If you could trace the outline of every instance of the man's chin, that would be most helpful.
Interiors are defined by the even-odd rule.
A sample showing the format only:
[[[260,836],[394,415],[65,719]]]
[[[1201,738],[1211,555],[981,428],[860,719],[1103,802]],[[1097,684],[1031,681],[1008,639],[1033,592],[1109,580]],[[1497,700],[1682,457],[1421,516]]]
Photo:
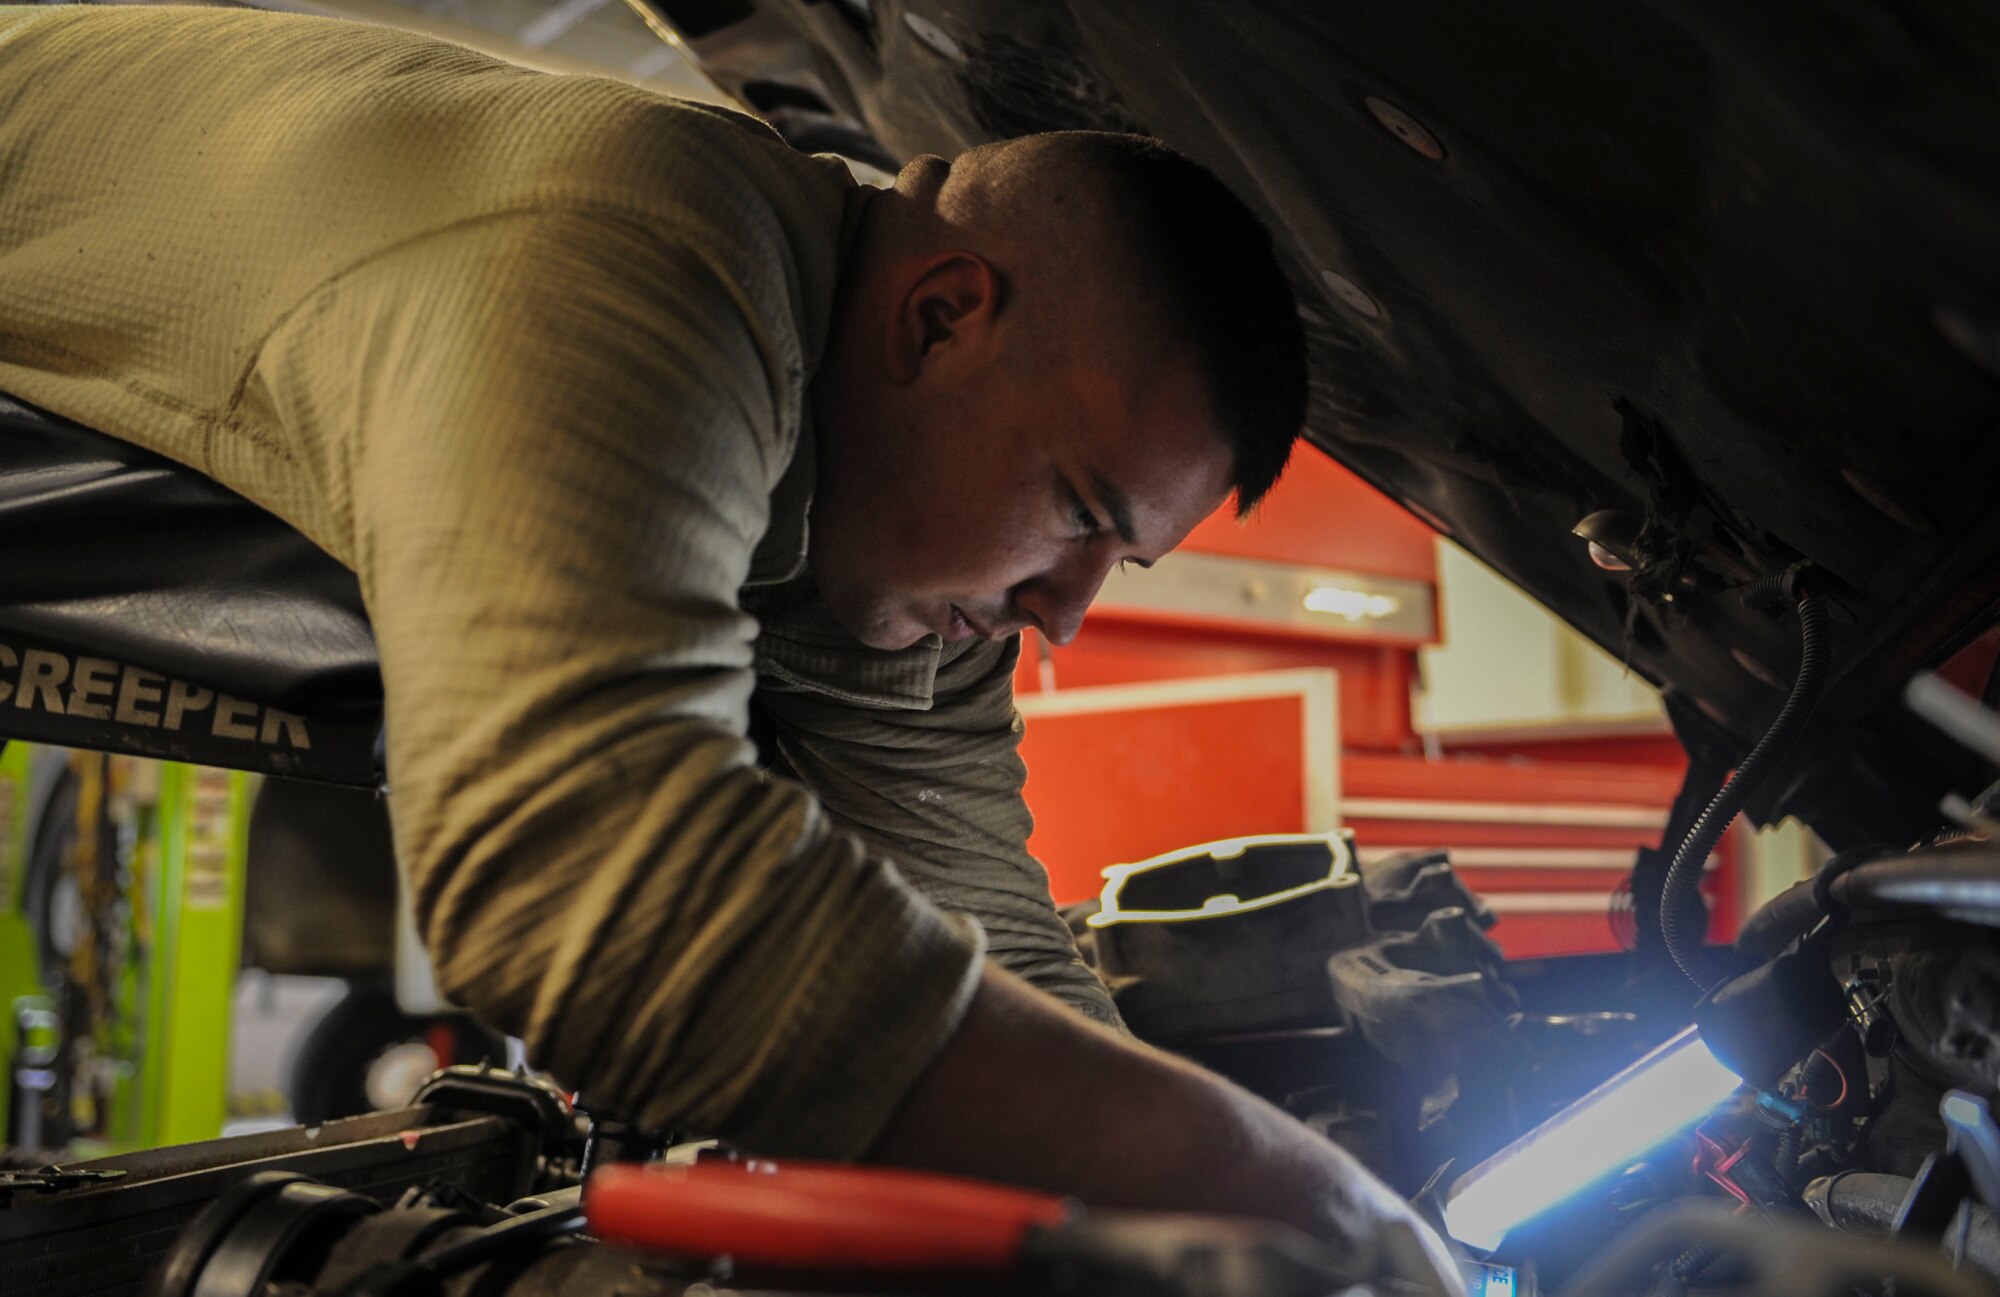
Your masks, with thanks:
[[[897,651],[913,647],[926,636],[937,632],[912,618],[890,611],[871,611],[869,616],[851,619],[837,606],[829,602],[830,609],[846,630],[865,646],[881,651]]]
[[[907,630],[898,632],[855,636],[861,643],[870,648],[885,651],[899,651],[913,647],[928,635],[933,635],[938,632],[923,629]]]

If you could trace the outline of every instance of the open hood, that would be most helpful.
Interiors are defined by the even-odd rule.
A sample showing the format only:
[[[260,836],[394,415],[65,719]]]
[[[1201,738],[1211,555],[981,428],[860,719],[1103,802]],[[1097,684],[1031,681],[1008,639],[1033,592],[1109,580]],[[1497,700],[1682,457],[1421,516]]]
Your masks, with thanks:
[[[1045,128],[1143,130],[1219,172],[1268,218],[1300,297],[1315,366],[1310,438],[1664,689],[1678,730],[1698,757],[1727,764],[1773,719],[1799,658],[1796,623],[1746,608],[1740,588],[1803,559],[1831,603],[1832,676],[1818,719],[1750,812],[1761,820],[1797,813],[1832,843],[1911,839],[1935,824],[1938,796],[1981,778],[1977,764],[1902,711],[1899,687],[1992,623],[2000,580],[2000,11],[1940,1],[1766,0],[1762,2],[1326,5],[1307,0],[1205,5],[1181,0],[645,0],[719,82],[806,148],[835,150],[879,165]],[[1602,570],[1572,529],[1598,514],[1600,531],[1637,562],[1629,574]]]

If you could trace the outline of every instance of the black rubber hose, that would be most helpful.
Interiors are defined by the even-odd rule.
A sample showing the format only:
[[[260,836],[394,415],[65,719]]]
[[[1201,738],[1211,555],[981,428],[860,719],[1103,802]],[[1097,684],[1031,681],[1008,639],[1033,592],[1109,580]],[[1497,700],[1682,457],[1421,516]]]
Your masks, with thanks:
[[[1826,1110],[1844,1105],[1849,1096],[1847,1083],[1839,1068],[1824,1050],[1835,1047],[1831,1041],[1824,1048],[1815,1050],[1806,1060],[1800,1078],[1802,1097],[1814,1106]],[[1833,1103],[1822,1102],[1830,1089],[1839,1102]]]
[[[1874,861],[1851,870],[1832,883],[1830,896],[1850,909],[1872,911],[1882,915],[1924,915],[1987,927],[2000,927],[2000,850],[1981,844],[1940,850],[1922,855]]]
[[[1798,1168],[1802,1143],[1802,1134],[1799,1127],[1794,1124],[1781,1133],[1773,1157],[1773,1169],[1782,1183],[1788,1188],[1792,1187]]]
[[[1705,946],[1706,910],[1699,902],[1698,887],[1707,859],[1722,835],[1774,765],[1782,759],[1815,710],[1824,686],[1829,651],[1824,632],[1824,613],[1818,597],[1801,590],[1796,601],[1802,640],[1801,661],[1794,685],[1783,709],[1728,782],[1708,804],[1675,855],[1662,888],[1660,921],[1664,941],[1678,969],[1701,990],[1708,990],[1708,980],[1701,966]]]
[[[1802,1196],[1815,1214],[1832,1226],[1847,1232],[1865,1236],[1889,1235],[1914,1181],[1905,1177],[1877,1173],[1848,1171],[1812,1182]],[[1989,1277],[2000,1280],[2000,1220],[1981,1206],[1968,1204],[1966,1261]]]
[[[1720,1251],[1709,1246],[1697,1245],[1685,1249],[1666,1266],[1660,1279],[1651,1292],[1650,1297],[1686,1297],[1695,1286],[1699,1284],[1722,1255]]]
[[[580,1202],[533,1211],[486,1228],[478,1233],[421,1256],[414,1265],[440,1278],[454,1275],[518,1248],[541,1244],[562,1235],[582,1232],[585,1225],[584,1210]]]
[[[374,1263],[335,1291],[335,1297],[444,1297],[447,1279],[520,1249],[537,1248],[553,1239],[582,1232],[587,1222],[580,1199],[528,1212],[454,1239],[417,1257]]]
[[[1844,852],[1830,860],[1817,879],[1803,880],[1777,895],[1744,921],[1734,945],[1739,956],[1759,962],[1770,959],[1826,915],[1834,912],[1853,919],[1901,919],[1919,915],[2000,928],[2000,851],[1988,844],[1967,842],[1905,854],[1880,846],[1857,849],[1859,854]]]
[[[1793,884],[1767,901],[1742,922],[1734,944],[1738,956],[1761,963],[1774,957],[1795,939],[1809,931],[1820,919],[1822,912],[1809,879]]]

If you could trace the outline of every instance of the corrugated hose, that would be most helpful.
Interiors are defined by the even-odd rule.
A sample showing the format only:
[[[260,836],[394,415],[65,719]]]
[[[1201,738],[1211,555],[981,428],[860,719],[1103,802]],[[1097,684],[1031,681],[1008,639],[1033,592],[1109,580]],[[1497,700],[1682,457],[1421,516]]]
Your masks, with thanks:
[[[1802,640],[1801,662],[1793,687],[1780,713],[1730,779],[1712,798],[1674,856],[1662,889],[1660,924],[1665,945],[1679,970],[1702,991],[1709,989],[1704,961],[1707,914],[1697,894],[1707,857],[1772,767],[1782,759],[1813,714],[1823,691],[1829,654],[1824,629],[1824,612],[1820,599],[1797,584],[1796,569],[1758,583],[1745,593],[1747,603],[1788,593],[1795,599]]]

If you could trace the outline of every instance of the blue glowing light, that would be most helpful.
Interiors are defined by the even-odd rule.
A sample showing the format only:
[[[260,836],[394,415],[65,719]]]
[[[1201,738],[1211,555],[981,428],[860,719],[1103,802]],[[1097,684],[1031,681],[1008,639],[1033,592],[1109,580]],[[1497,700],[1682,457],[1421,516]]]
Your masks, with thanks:
[[[1446,1197],[1445,1222],[1451,1235],[1468,1246],[1491,1251],[1511,1229],[1700,1118],[1737,1089],[1739,1079],[1716,1059],[1691,1026],[1455,1181]]]

